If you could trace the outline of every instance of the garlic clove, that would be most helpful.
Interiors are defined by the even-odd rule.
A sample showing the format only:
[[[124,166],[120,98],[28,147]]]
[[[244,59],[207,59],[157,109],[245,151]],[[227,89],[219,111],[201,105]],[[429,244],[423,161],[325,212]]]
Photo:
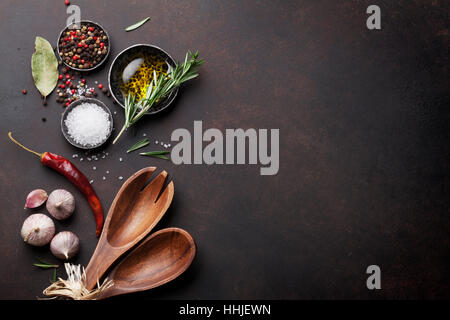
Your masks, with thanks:
[[[46,203],[46,207],[49,212],[55,219],[60,220],[66,219],[71,216],[75,208],[75,200],[73,196],[69,191],[62,189],[58,189],[51,192]]]
[[[36,208],[40,206],[47,200],[48,196],[45,190],[41,189],[35,189],[28,194],[24,208]]]
[[[41,213],[31,215],[25,220],[21,229],[21,235],[26,243],[35,246],[43,246],[49,243],[52,239],[55,233],[55,226],[53,220],[47,216]]]
[[[60,259],[64,260],[68,260],[77,254],[79,250],[79,238],[73,233],[69,231],[64,231],[58,233],[52,240],[50,244],[50,248],[53,255]]]

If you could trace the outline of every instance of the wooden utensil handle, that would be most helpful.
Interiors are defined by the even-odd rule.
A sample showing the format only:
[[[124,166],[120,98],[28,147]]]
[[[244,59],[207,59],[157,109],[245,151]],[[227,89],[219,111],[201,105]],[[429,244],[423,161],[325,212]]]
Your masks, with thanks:
[[[108,268],[112,265],[117,258],[117,256],[114,252],[116,249],[112,247],[105,243],[102,247],[95,251],[85,271],[86,273],[86,279],[85,284],[86,288],[90,290],[94,289],[98,281],[100,281],[103,276],[106,272]]]

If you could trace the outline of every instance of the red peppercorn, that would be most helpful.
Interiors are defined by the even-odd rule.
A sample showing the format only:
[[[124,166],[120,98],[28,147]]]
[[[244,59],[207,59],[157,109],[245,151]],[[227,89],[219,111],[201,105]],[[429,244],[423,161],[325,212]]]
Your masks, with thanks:
[[[82,78],[81,81],[82,83],[86,83],[86,79],[84,78]]]
[[[72,36],[76,35],[76,32],[75,31],[71,31],[70,34]]]
[[[64,2],[66,6],[70,5],[70,1],[69,0],[65,0]]]
[[[88,29],[91,33],[92,32],[94,31],[94,27],[88,27]]]
[[[65,85],[63,84],[62,84],[59,86],[63,89],[65,89]]]
[[[66,79],[70,79],[70,75],[68,74],[66,74]]]
[[[98,84],[98,88],[101,89],[103,88],[103,85],[102,84]]]
[[[72,76],[71,79],[74,80],[75,78],[75,76]]]
[[[85,38],[85,35],[81,35],[80,38],[82,40],[86,39]]]
[[[63,79],[63,75],[61,74],[58,76],[59,80],[62,80]]]
[[[71,90],[72,94],[75,94],[77,92],[75,91],[77,90],[73,89]]]
[[[89,47],[86,43],[84,46],[84,48],[88,48]]]
[[[71,85],[71,81],[69,79],[68,82],[67,80],[65,84],[68,86],[69,86]]]
[[[22,92],[23,94],[27,94],[27,90],[25,89],[23,89]]]
[[[82,58],[80,62],[82,63],[80,64],[82,64],[86,63],[85,62],[84,58],[83,60]]]
[[[102,42],[100,44],[101,49],[102,48],[103,48],[105,44]]]
[[[70,104],[70,102],[66,102],[65,105],[67,108]]]
[[[76,55],[74,55],[72,59],[75,61],[78,60],[78,56]]]
[[[90,90],[91,93],[94,93],[95,91],[92,87]]]
[[[82,43],[78,43],[77,46],[81,48],[82,46],[83,48],[83,44]]]

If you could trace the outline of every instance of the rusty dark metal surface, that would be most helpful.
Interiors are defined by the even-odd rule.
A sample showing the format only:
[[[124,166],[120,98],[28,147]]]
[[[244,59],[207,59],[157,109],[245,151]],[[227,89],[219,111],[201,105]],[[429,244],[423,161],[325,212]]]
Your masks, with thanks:
[[[81,6],[83,19],[98,21],[107,29],[112,41],[112,50],[108,63],[98,71],[87,76],[89,82],[107,83],[107,71],[114,55],[133,43],[150,43],[161,47],[177,59],[182,59],[187,49],[198,49],[206,62],[201,71],[201,77],[183,88],[172,108],[160,115],[143,120],[116,145],[107,144],[105,149],[111,156],[96,163],[97,171],[92,170],[93,162],[74,162],[94,181],[94,185],[106,211],[121,184],[117,176],[127,177],[142,167],[153,165],[167,170],[176,184],[174,202],[157,228],[176,226],[188,230],[197,241],[198,254],[192,266],[181,278],[160,288],[118,299],[220,299],[261,298],[270,299],[325,298],[450,298],[449,138],[450,128],[448,1],[377,1],[382,10],[382,30],[372,32],[365,28],[367,1],[125,1],[72,1]],[[23,221],[30,213],[22,209],[27,193],[34,188],[55,189],[64,187],[75,194],[77,209],[70,221],[56,223],[57,230],[71,230],[80,236],[81,252],[74,262],[86,265],[96,245],[94,221],[87,203],[79,192],[62,177],[41,165],[36,157],[21,150],[8,141],[7,132],[11,129],[17,138],[38,151],[49,151],[69,157],[78,151],[63,138],[59,124],[62,110],[52,93],[47,107],[43,107],[31,78],[30,61],[36,35],[43,36],[55,45],[66,18],[64,1],[21,1],[3,0],[0,5],[0,29],[3,35],[0,50],[1,151],[0,194],[2,209],[0,215],[0,299],[35,299],[49,283],[52,273],[32,266],[37,257],[54,262],[48,248],[35,249],[24,244],[19,233]],[[165,161],[123,152],[145,133],[153,140],[169,142],[171,132],[178,127],[192,129],[193,120],[203,120],[203,128],[280,128],[280,170],[277,176],[259,176],[259,166],[177,165]],[[380,265],[382,272],[382,290],[370,291],[366,288],[366,267],[372,264]],[[100,98],[113,110],[116,129],[123,120],[122,109],[100,93]],[[152,20],[134,32],[125,33],[124,28],[148,15]],[[57,275],[66,276],[61,267]]]

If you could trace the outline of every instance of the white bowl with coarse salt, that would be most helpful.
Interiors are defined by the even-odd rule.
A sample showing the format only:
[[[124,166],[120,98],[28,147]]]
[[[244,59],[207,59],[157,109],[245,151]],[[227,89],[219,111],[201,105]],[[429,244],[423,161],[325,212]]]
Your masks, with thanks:
[[[66,109],[62,116],[61,125],[62,133],[69,143],[81,149],[91,149],[99,147],[106,142],[112,133],[113,125],[113,118],[110,111],[103,102],[92,98],[84,98],[72,102]]]

